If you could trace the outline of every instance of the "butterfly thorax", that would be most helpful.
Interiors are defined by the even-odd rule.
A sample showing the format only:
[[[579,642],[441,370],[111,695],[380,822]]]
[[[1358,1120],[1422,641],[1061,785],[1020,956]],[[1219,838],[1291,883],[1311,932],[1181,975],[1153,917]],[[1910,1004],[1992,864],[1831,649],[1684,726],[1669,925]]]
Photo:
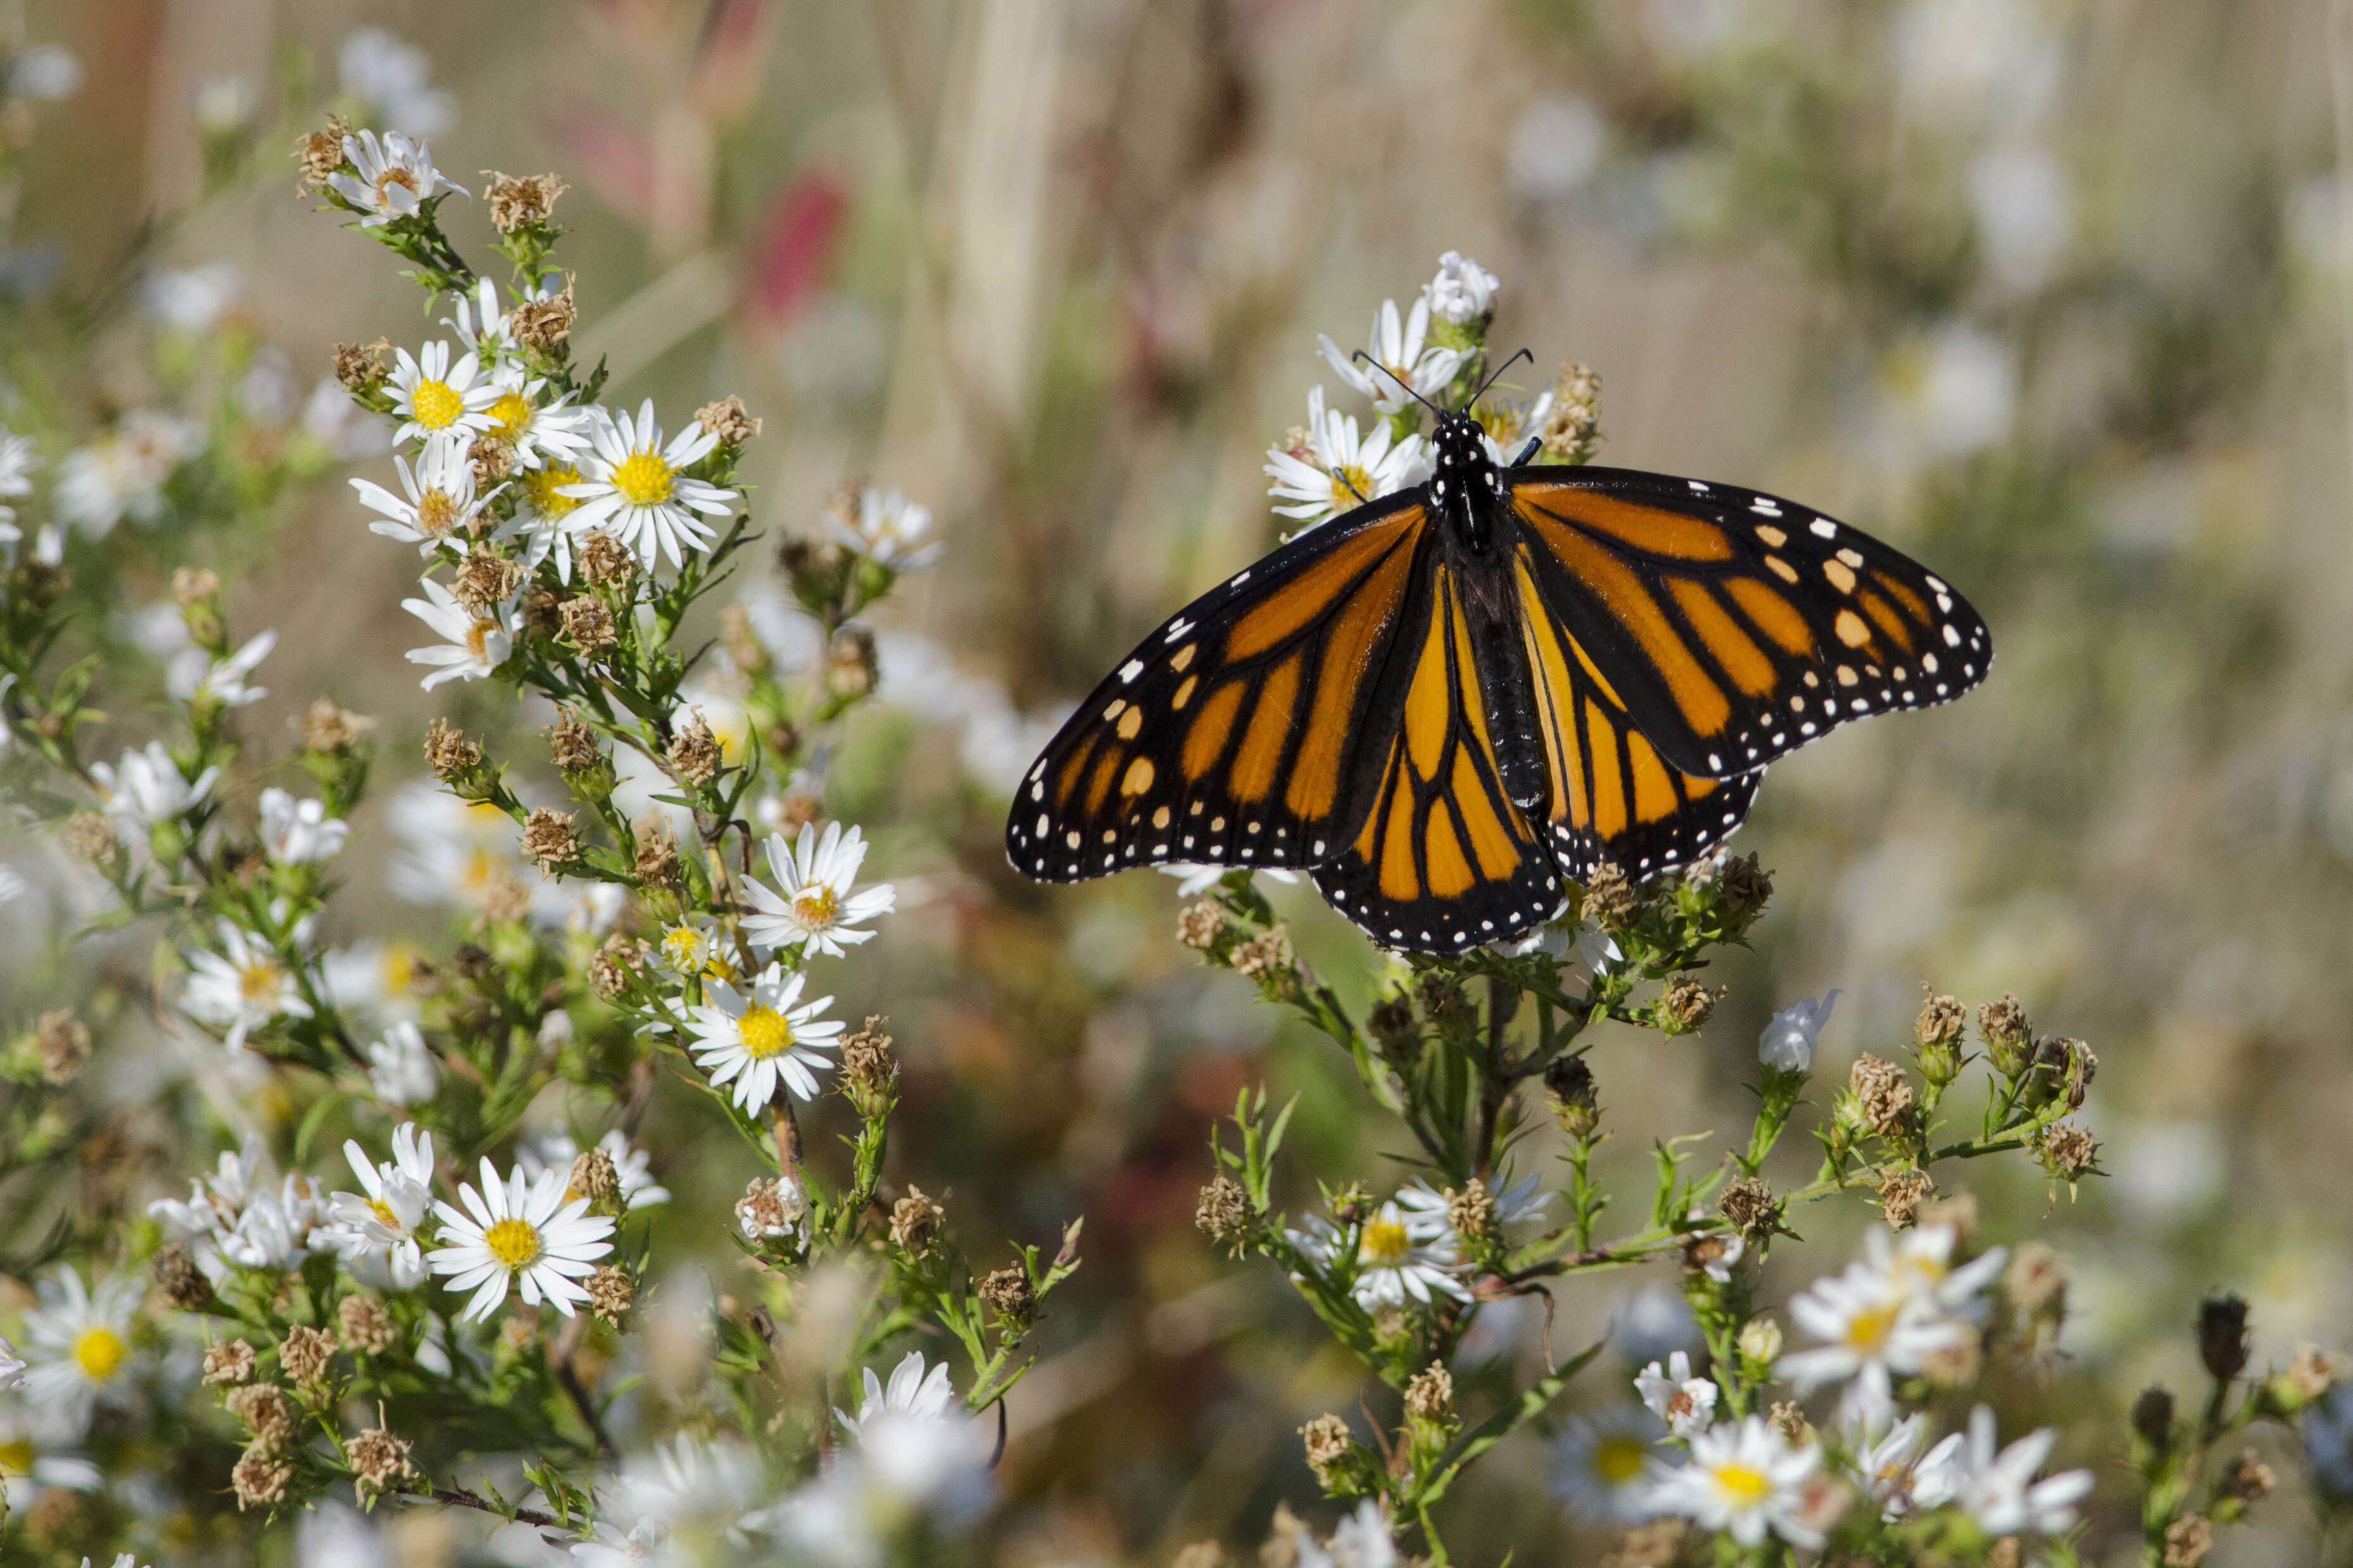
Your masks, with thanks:
[[[1481,427],[1466,415],[1441,415],[1434,437],[1435,464],[1430,485],[1433,505],[1443,521],[1450,539],[1472,556],[1486,556],[1493,552],[1504,531],[1505,496],[1498,468],[1490,457]]]

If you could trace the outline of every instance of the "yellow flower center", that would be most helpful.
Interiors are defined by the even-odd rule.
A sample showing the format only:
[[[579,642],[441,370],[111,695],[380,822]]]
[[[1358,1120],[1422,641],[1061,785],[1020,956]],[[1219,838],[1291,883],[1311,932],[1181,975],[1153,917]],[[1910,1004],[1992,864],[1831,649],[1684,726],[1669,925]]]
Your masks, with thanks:
[[[34,1446],[29,1438],[0,1440],[0,1474],[26,1475],[30,1473],[34,1458]]]
[[[839,900],[834,889],[828,886],[816,885],[803,889],[793,900],[795,915],[804,926],[813,929],[824,929],[835,923],[839,910]]]
[[[407,992],[414,979],[416,960],[419,950],[406,944],[394,944],[384,949],[380,961],[382,984],[386,994],[402,994]]]
[[[501,628],[495,621],[484,618],[477,618],[467,632],[466,646],[470,653],[478,660],[489,661],[488,645],[488,638]]]
[[[375,181],[375,188],[379,205],[389,205],[389,188],[396,185],[414,193],[420,193],[419,181],[405,168],[395,166],[385,170]]]
[[[91,1382],[103,1382],[113,1374],[127,1355],[127,1347],[119,1334],[110,1327],[97,1325],[86,1329],[74,1340],[72,1356]]]
[[[238,972],[240,997],[248,1004],[273,1004],[281,990],[283,973],[274,962],[263,959],[240,968]]]
[[[1739,1507],[1753,1507],[1764,1501],[1772,1492],[1771,1483],[1764,1473],[1751,1467],[1735,1462],[1719,1465],[1713,1469],[1712,1478],[1719,1489]]]
[[[1410,1250],[1409,1237],[1402,1220],[1381,1217],[1367,1223],[1363,1231],[1360,1243],[1360,1261],[1370,1266],[1394,1268],[1404,1261]]]
[[[530,506],[542,516],[552,521],[564,517],[580,504],[578,499],[560,493],[562,487],[579,484],[582,477],[576,468],[551,464],[530,474],[523,482]]]
[[[1593,1471],[1603,1482],[1613,1487],[1627,1484],[1641,1474],[1646,1456],[1645,1445],[1631,1436],[1613,1436],[1603,1441],[1594,1450],[1592,1463]]]
[[[669,931],[662,939],[662,944],[668,958],[672,966],[683,972],[697,968],[704,953],[704,940],[701,932],[689,928],[681,928]]]
[[[462,395],[446,382],[436,380],[421,380],[411,393],[413,416],[417,423],[425,428],[436,430],[447,427],[455,422],[464,411]]]
[[[372,1199],[367,1201],[366,1206],[378,1221],[387,1228],[396,1232],[404,1228],[397,1215],[382,1199]]]
[[[640,452],[631,456],[615,469],[610,481],[617,492],[630,504],[641,506],[655,505],[669,500],[673,491],[675,472],[659,455],[651,452]]]
[[[528,423],[532,413],[531,405],[519,391],[509,391],[501,396],[487,411],[495,423],[491,434],[498,438],[512,443],[519,438]]]
[[[448,534],[456,526],[460,510],[454,498],[438,488],[426,489],[417,505],[417,526],[420,531],[436,538]]]
[[[541,1252],[541,1239],[535,1228],[522,1219],[508,1218],[498,1221],[483,1232],[483,1246],[494,1260],[510,1270],[522,1269],[537,1259]]]
[[[1847,1324],[1843,1342],[1855,1351],[1867,1353],[1878,1351],[1886,1342],[1898,1312],[1896,1305],[1883,1305],[1859,1313]]]
[[[1335,469],[1331,490],[1333,504],[1342,510],[1351,510],[1372,497],[1374,485],[1368,471],[1360,464],[1341,465]]]
[[[754,1004],[739,1019],[739,1037],[745,1054],[755,1058],[766,1058],[781,1053],[793,1044],[793,1036],[788,1023],[783,1016],[764,1005]]]

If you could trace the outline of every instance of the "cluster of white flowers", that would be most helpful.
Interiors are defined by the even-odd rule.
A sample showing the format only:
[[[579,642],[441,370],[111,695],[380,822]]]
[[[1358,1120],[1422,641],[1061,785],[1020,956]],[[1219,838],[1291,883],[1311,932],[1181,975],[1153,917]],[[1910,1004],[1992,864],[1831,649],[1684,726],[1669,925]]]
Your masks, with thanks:
[[[1451,1218],[1451,1199],[1418,1180],[1403,1188],[1359,1225],[1352,1256],[1345,1227],[1322,1216],[1309,1216],[1305,1229],[1285,1232],[1292,1244],[1322,1269],[1339,1268],[1348,1276],[1353,1298],[1367,1310],[1431,1303],[1438,1294],[1470,1301],[1467,1250]],[[1537,1191],[1538,1178],[1532,1174],[1493,1194],[1493,1220],[1499,1226],[1539,1218],[1553,1194]]]

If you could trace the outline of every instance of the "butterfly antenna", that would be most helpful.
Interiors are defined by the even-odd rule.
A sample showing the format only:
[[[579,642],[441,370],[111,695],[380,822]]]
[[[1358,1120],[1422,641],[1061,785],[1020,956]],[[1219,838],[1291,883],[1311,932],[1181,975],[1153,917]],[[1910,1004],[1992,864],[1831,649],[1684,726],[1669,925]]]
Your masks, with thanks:
[[[1500,379],[1501,375],[1520,361],[1525,359],[1533,363],[1532,352],[1524,347],[1493,372],[1472,396],[1471,402],[1474,404]]]
[[[1374,359],[1366,351],[1356,350],[1351,358],[1362,361],[1389,376],[1410,396],[1435,416],[1444,418],[1445,411],[1431,404],[1410,384],[1388,366]]]

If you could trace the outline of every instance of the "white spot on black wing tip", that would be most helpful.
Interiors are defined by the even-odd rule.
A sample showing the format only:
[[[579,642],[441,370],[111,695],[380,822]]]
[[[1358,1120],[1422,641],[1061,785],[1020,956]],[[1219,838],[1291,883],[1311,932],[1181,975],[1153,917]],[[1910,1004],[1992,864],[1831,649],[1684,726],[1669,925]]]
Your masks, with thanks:
[[[1141,661],[1132,658],[1128,662],[1122,666],[1118,673],[1123,683],[1131,683],[1145,668]]]
[[[1810,525],[1810,531],[1819,537],[1828,539],[1835,537],[1837,532],[1837,525],[1828,519],[1817,518],[1812,521]]]

